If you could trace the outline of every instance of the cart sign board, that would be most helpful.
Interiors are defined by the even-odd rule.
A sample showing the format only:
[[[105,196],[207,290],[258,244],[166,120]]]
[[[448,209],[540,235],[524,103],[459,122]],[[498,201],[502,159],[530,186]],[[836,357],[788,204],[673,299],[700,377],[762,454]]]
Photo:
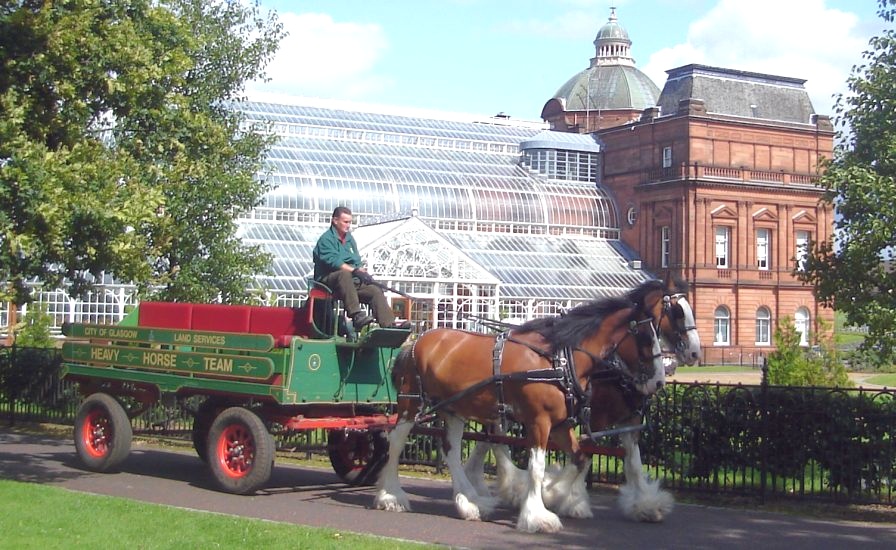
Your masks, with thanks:
[[[184,346],[261,351],[269,351],[274,345],[273,337],[268,334],[255,334],[216,332],[140,327],[125,327],[119,326],[72,323],[63,325],[63,334],[69,337],[99,340],[138,342]]]
[[[75,342],[65,342],[63,346],[63,360],[78,363],[140,369],[198,374],[208,376],[225,376],[229,378],[242,378],[256,380],[265,380],[273,375],[273,362],[267,357],[179,351],[151,348],[142,348],[130,346],[121,346],[99,345]]]

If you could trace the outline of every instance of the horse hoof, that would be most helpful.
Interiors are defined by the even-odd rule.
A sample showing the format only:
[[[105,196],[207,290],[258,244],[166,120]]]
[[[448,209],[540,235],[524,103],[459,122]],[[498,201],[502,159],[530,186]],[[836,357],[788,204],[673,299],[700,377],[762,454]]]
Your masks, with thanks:
[[[468,499],[465,495],[459,493],[455,495],[455,506],[461,518],[467,521],[480,521],[484,515],[476,504]]]
[[[380,510],[395,512],[410,512],[411,508],[409,502],[401,502],[400,499],[393,495],[387,494],[383,495],[377,495],[374,502],[374,508]]]
[[[517,525],[517,530],[533,533],[537,532],[552,533],[559,532],[562,528],[562,524],[558,516],[551,512],[547,511],[537,516],[530,516],[526,514],[521,515],[518,520]]]
[[[657,523],[662,521],[672,510],[674,506],[674,499],[671,494],[658,488],[658,483],[648,484],[646,492],[640,493],[624,485],[620,490],[620,507],[624,515],[630,519],[641,522]]]
[[[593,513],[590,506],[590,502],[581,502],[576,505],[564,511],[563,515],[567,517],[579,519],[588,519],[593,518]]]

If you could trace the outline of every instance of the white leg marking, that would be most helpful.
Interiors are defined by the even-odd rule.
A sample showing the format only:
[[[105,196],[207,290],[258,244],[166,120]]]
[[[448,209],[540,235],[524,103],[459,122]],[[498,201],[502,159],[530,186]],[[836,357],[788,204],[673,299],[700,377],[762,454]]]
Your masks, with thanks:
[[[588,494],[585,479],[587,472],[587,466],[581,470],[573,464],[569,464],[561,470],[557,468],[547,470],[544,485],[544,500],[546,507],[561,516],[577,518],[589,518],[593,517],[590,498]]]
[[[383,510],[400,512],[405,511],[410,511],[411,507],[407,495],[401,487],[398,472],[399,457],[409,434],[414,425],[413,421],[402,418],[392,430],[389,435],[389,455],[387,463],[381,472],[377,484],[377,491],[374,501],[374,508]]]
[[[485,481],[485,477],[484,466],[487,454],[493,445],[487,442],[477,441],[472,451],[464,468],[465,473],[479,496],[490,498],[492,497],[491,493]]]
[[[526,494],[517,523],[517,529],[529,532],[557,532],[563,527],[558,516],[545,508],[542,498],[542,485],[544,481],[546,450],[536,447],[530,448],[528,475],[528,485]]]
[[[497,491],[500,501],[508,505],[516,507],[521,507],[528,484],[528,472],[515,466],[512,460],[508,446],[504,445],[497,445],[493,447],[496,462],[497,478]]]
[[[445,418],[446,434],[446,441],[449,448],[445,454],[445,460],[451,474],[455,505],[460,517],[466,520],[478,521],[492,512],[495,506],[494,500],[490,497],[481,497],[467,477],[461,459],[461,445],[465,423],[463,419],[452,416]]]
[[[638,443],[635,434],[625,433],[620,437],[625,450],[624,469],[626,482],[620,489],[619,506],[625,516],[636,521],[651,522],[660,522],[671,512],[674,506],[674,499],[670,493],[660,488],[659,480],[649,480],[643,470]]]

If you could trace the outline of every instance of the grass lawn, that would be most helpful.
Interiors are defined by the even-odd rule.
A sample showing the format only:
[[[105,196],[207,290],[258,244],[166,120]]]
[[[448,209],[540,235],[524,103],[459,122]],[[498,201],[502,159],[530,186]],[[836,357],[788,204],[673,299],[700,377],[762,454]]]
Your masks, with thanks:
[[[756,368],[750,366],[732,365],[702,365],[698,366],[678,366],[675,372],[684,373],[728,373],[753,372],[757,370]]]
[[[886,373],[872,376],[866,379],[865,382],[872,384],[885,386],[890,387],[896,387],[896,373]]]
[[[69,491],[58,487],[0,479],[0,530],[3,548],[29,549],[110,548],[273,548],[278,547],[324,549],[354,548],[363,550],[441,548],[437,546],[318,528],[181,509],[120,498]]]

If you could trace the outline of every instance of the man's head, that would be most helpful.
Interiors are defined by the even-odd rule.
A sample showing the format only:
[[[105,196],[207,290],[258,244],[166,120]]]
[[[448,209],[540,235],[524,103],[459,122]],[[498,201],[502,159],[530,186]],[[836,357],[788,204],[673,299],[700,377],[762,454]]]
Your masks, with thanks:
[[[335,228],[340,237],[344,237],[349,232],[352,221],[352,213],[350,209],[344,206],[339,206],[334,209],[331,221],[331,225]]]

